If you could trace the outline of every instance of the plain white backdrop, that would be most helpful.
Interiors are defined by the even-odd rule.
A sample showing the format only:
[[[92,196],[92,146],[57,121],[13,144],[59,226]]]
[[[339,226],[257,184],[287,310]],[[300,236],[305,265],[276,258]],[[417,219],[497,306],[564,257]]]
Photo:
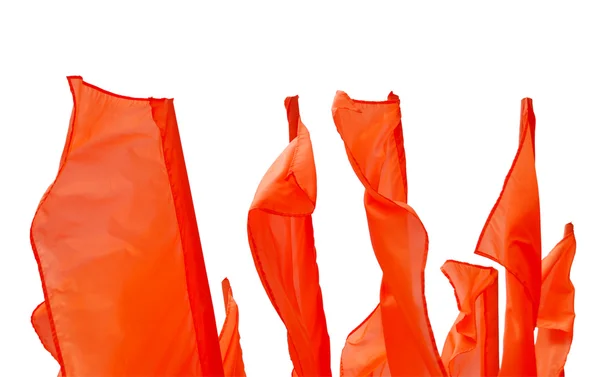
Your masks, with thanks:
[[[41,196],[56,175],[72,108],[72,99],[65,75],[82,75],[86,81],[119,94],[138,97],[174,97],[219,329],[225,317],[219,283],[228,276],[240,308],[240,329],[247,374],[251,377],[289,376],[292,366],[288,356],[285,330],[263,290],[248,247],[246,231],[247,211],[262,175],[287,144],[287,121],[283,101],[286,96],[299,94],[301,115],[312,136],[318,176],[318,205],[313,217],[321,281],[331,343],[333,375],[339,374],[339,358],[346,336],[377,305],[381,273],[371,248],[363,204],[363,188],[351,168],[329,111],[336,90],[344,90],[355,99],[384,100],[391,89],[400,96],[408,163],[409,204],[418,212],[430,235],[430,250],[426,273],[426,295],[439,350],[458,312],[451,287],[438,268],[449,258],[486,265],[495,264],[473,254],[477,238],[498,195],[518,146],[520,98],[532,96],[537,119],[537,164],[541,203],[544,256],[561,238],[565,222],[573,221],[579,246],[571,275],[576,288],[575,338],[565,371],[571,376],[594,375],[600,338],[599,279],[600,148],[600,101],[599,10],[575,1],[552,6],[544,3],[421,2],[417,4],[370,2],[280,2],[213,2],[84,2],[0,2],[0,117],[2,133],[0,153],[0,376],[55,376],[59,367],[41,345],[30,324],[30,313],[43,298],[37,267],[29,243],[29,226]],[[503,327],[504,303],[504,276],[501,268],[500,319]]]

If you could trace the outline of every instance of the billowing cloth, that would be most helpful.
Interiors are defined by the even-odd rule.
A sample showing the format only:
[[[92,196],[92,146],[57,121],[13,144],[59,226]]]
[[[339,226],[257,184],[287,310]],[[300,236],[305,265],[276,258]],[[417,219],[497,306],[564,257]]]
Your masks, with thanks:
[[[506,281],[507,291],[503,354],[499,376],[503,377],[526,376],[537,376],[534,340],[534,330],[537,318],[540,299],[541,279],[541,242],[539,197],[535,163],[535,118],[531,98],[524,98],[521,104],[521,115],[519,147],[499,197],[485,224],[476,248],[476,253],[497,262],[506,268]]]
[[[245,372],[240,341],[239,326],[239,312],[237,304],[234,299],[232,290],[228,279],[222,280],[222,286],[226,315],[225,320],[219,335],[220,350],[223,363],[224,377],[246,377]]]
[[[110,93],[84,82],[81,77],[68,77],[75,104],[57,178],[42,198],[31,226],[31,243],[38,264],[45,300],[34,312],[32,321],[44,345],[59,362],[62,377],[92,376],[224,376],[213,309],[185,164],[172,100],[131,98]]]
[[[575,296],[575,290],[570,278],[570,272],[576,250],[576,241],[572,224],[565,225],[564,237],[548,255],[542,260],[542,280],[540,304],[537,321],[538,332],[535,347],[537,362],[538,377],[551,377],[564,376],[564,368],[573,338],[573,331],[575,316],[574,302]]]
[[[442,354],[442,359],[450,377],[468,377],[497,376],[499,368],[498,307],[498,271],[491,267],[486,267],[450,260],[442,266],[441,270],[449,280],[453,287],[460,313],[447,337]]]
[[[330,343],[323,306],[314,242],[312,216],[316,201],[316,171],[309,132],[300,119],[297,96],[286,98],[285,103],[288,116],[290,143],[269,169],[260,183],[248,214],[248,239],[258,274],[271,302],[287,329],[289,351],[294,368],[293,375],[301,377],[322,377],[331,376],[330,357]]]
[[[405,158],[403,146],[399,98],[391,92],[387,101],[375,102],[353,100],[346,93],[338,91],[332,107],[333,119],[344,143],[349,160],[357,176],[365,187],[364,201],[373,249],[383,272],[383,281],[380,298],[382,326],[390,374],[394,376],[446,376],[445,370],[437,349],[429,321],[424,291],[424,272],[428,248],[428,239],[426,231],[415,211],[406,203],[406,193]],[[369,360],[380,360],[379,351],[367,350]],[[377,341],[368,346],[376,348],[381,344]],[[342,365],[348,365],[343,355]],[[377,318],[372,315],[367,323]]]

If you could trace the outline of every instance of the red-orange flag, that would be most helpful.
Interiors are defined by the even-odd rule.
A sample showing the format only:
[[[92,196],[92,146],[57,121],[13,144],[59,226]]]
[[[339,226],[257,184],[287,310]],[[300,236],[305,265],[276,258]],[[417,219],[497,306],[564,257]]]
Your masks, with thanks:
[[[519,147],[510,170],[505,180],[503,189],[485,224],[476,248],[476,253],[499,263],[507,269],[506,280],[507,289],[503,355],[499,376],[510,377],[537,376],[534,340],[534,330],[537,318],[540,299],[541,275],[541,243],[539,198],[535,164],[535,118],[531,99],[525,97],[521,104],[521,117]]]
[[[365,187],[365,206],[373,249],[383,272],[383,281],[380,298],[382,325],[390,374],[394,376],[446,376],[445,371],[437,349],[428,317],[424,289],[424,275],[428,246],[428,235],[416,212],[406,203],[406,181],[399,98],[391,92],[387,101],[375,102],[353,100],[345,92],[337,92],[332,109],[334,121],[344,143],[349,160],[357,176]],[[371,357],[379,352],[369,350]]]
[[[312,216],[316,201],[316,171],[309,132],[300,119],[297,96],[285,99],[289,125],[290,143],[266,173],[259,186],[248,214],[248,238],[255,265],[265,290],[288,331],[288,347],[294,367],[293,375],[304,377],[320,377],[331,376],[330,357],[330,343],[323,307],[313,234]]]
[[[575,296],[575,290],[570,278],[570,272],[576,249],[576,241],[573,229],[573,225],[569,223],[565,226],[564,237],[548,255],[542,260],[542,280],[540,306],[537,321],[538,332],[535,346],[538,375],[542,377],[551,377],[564,376],[564,368],[573,338],[573,331],[575,316],[574,302]]]
[[[223,279],[222,284],[223,294],[226,313],[226,317],[221,331],[219,335],[220,350],[223,363],[224,373],[224,377],[246,377],[240,343],[239,324],[239,312],[237,304],[234,299],[232,290],[228,279]]]
[[[497,376],[499,368],[498,309],[498,273],[494,268],[474,265],[463,262],[449,260],[440,268],[453,286],[460,313],[447,337],[442,354],[442,359],[448,373],[449,377],[468,377]]]
[[[340,372],[341,377],[372,377],[389,375],[389,367],[387,359],[382,321],[381,305],[378,304],[371,314],[356,328],[349,335],[341,355]],[[380,117],[390,117],[395,123],[397,120],[397,126],[394,130],[394,139],[399,158],[397,166],[399,175],[396,190],[397,199],[403,202],[407,202],[408,184],[407,180],[405,150],[399,103],[397,107],[379,107]],[[382,280],[381,294],[388,307],[393,307],[397,306],[384,278]],[[398,307],[392,310],[399,310]]]
[[[213,309],[185,164],[172,99],[131,98],[113,94],[84,82],[81,77],[68,77],[75,104],[57,178],[42,198],[31,226],[31,243],[38,265],[46,302],[35,311],[32,320],[46,348],[53,353],[60,365],[62,377],[89,376],[224,376]]]

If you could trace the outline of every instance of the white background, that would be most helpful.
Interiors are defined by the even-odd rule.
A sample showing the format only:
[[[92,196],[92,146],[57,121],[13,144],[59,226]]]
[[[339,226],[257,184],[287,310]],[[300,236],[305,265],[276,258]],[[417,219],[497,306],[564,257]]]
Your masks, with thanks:
[[[284,328],[268,300],[254,268],[246,236],[246,214],[260,179],[287,143],[287,122],[283,102],[285,96],[299,94],[301,115],[312,135],[318,176],[318,200],[314,220],[318,262],[331,343],[333,375],[338,375],[340,354],[347,334],[369,314],[378,301],[381,274],[371,248],[362,199],[363,189],[350,166],[329,112],[336,89],[343,90],[356,99],[383,100],[391,89],[400,96],[408,162],[409,202],[421,217],[430,235],[430,251],[426,273],[426,290],[431,320],[440,350],[458,311],[451,287],[438,268],[449,258],[487,265],[494,264],[473,254],[475,244],[517,149],[521,97],[532,96],[537,119],[537,163],[541,202],[544,255],[561,239],[564,224],[573,220],[579,247],[571,275],[576,288],[575,338],[565,372],[571,376],[588,376],[596,373],[600,335],[598,289],[600,185],[599,180],[600,74],[598,9],[571,1],[560,7],[527,2],[498,4],[443,2],[401,6],[368,1],[359,6],[324,1],[293,6],[242,2],[210,6],[205,3],[164,2],[76,3],[1,1],[0,6],[0,119],[2,130],[0,154],[0,376],[55,376],[59,367],[40,344],[30,324],[30,313],[43,298],[37,267],[29,243],[29,226],[39,200],[56,175],[73,103],[65,75],[82,75],[84,80],[116,93],[139,97],[174,97],[219,329],[224,318],[220,282],[229,276],[241,312],[240,329],[247,373],[251,377],[289,376],[291,370]],[[501,318],[504,314],[504,280],[501,276]]]

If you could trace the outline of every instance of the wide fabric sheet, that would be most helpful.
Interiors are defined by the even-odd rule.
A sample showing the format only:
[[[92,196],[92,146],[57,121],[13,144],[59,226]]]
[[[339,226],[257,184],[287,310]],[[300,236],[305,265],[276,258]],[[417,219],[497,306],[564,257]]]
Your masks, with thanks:
[[[90,376],[224,376],[213,309],[185,164],[172,99],[126,98],[85,83],[81,77],[69,77],[74,104],[69,130],[56,180],[43,196],[31,225],[31,242],[38,265],[46,301],[33,314],[33,323],[43,342],[59,363],[63,377]]]

